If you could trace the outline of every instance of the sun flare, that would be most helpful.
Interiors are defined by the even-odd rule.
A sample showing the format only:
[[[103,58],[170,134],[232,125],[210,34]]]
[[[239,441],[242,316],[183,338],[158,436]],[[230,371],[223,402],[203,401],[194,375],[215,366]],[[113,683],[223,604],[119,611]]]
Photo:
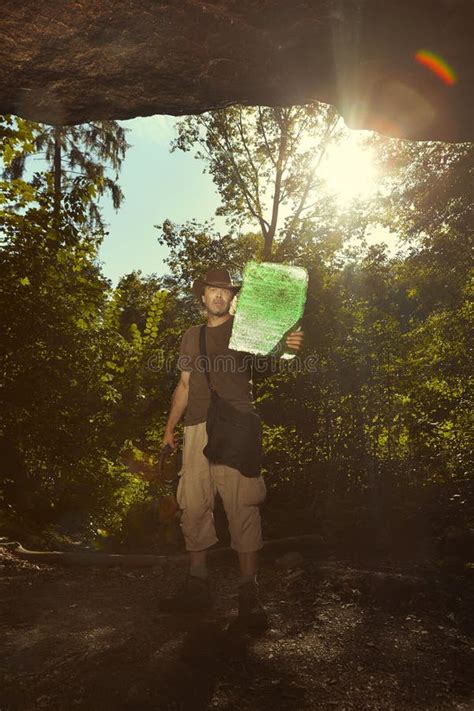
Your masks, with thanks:
[[[329,191],[336,194],[338,201],[344,205],[356,198],[368,199],[377,191],[377,172],[375,168],[373,151],[368,147],[363,145],[358,137],[350,136],[339,143],[329,148],[321,164],[319,174],[325,181]]]

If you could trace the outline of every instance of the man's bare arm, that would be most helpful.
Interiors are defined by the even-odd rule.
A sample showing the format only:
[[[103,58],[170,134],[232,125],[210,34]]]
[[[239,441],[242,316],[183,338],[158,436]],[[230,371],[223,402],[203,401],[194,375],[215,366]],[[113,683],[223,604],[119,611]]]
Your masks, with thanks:
[[[182,371],[180,379],[173,393],[171,408],[167,423],[163,440],[163,444],[169,444],[174,450],[176,447],[176,443],[174,439],[174,430],[177,423],[178,423],[187,407],[189,391],[190,372]]]

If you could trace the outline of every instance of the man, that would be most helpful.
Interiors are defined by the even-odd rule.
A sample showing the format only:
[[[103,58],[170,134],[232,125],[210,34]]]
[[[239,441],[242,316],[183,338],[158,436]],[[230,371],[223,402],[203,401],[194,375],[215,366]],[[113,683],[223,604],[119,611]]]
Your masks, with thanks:
[[[163,441],[175,449],[174,428],[185,411],[183,442],[183,462],[177,493],[177,502],[182,512],[181,527],[190,556],[190,566],[183,591],[175,597],[161,600],[161,610],[204,609],[212,604],[206,560],[207,549],[218,541],[215,530],[213,512],[215,493],[220,493],[228,521],[232,547],[238,554],[240,569],[238,625],[246,629],[264,629],[268,623],[266,612],[258,597],[258,552],[263,546],[259,506],[266,498],[266,486],[262,475],[255,477],[246,477],[237,470],[226,465],[209,463],[202,451],[207,442],[206,419],[210,401],[210,391],[204,370],[196,359],[200,355],[199,340],[200,326],[192,326],[183,334],[178,362],[181,376],[172,398],[172,404]],[[234,316],[229,312],[234,298],[241,286],[233,283],[227,269],[208,269],[204,279],[196,279],[191,291],[205,308],[207,317],[206,334],[206,349],[212,383],[219,395],[243,412],[255,411],[252,389],[252,373],[249,354],[228,348]],[[285,344],[296,352],[303,342],[303,331],[289,333]]]

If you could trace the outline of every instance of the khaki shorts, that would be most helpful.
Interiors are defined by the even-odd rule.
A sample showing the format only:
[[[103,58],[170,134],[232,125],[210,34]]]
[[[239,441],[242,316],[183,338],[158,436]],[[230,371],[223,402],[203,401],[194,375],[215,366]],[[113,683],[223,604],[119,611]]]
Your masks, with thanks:
[[[232,548],[239,552],[252,552],[262,548],[263,544],[259,506],[266,497],[266,486],[262,475],[252,478],[242,475],[238,470],[222,464],[211,464],[202,451],[207,442],[206,422],[198,424],[184,427],[183,452],[183,464],[179,476],[179,481],[176,498],[182,513],[180,524],[184,536],[187,550],[192,551],[203,550],[218,542],[215,529],[213,511],[216,492],[220,494],[228,521]]]

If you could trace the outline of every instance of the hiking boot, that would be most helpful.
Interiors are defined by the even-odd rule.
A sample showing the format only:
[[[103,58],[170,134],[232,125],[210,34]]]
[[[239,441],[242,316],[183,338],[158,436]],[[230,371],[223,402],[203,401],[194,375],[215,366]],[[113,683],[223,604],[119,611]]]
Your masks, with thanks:
[[[195,611],[207,609],[213,605],[213,601],[210,589],[209,579],[205,579],[191,575],[188,571],[183,589],[176,595],[171,598],[161,598],[159,601],[159,610],[165,612],[178,612]]]
[[[269,627],[269,620],[265,609],[258,597],[258,584],[255,582],[249,582],[239,586],[238,604],[239,604],[238,616],[232,626],[233,629],[251,633],[257,633],[262,632]]]

